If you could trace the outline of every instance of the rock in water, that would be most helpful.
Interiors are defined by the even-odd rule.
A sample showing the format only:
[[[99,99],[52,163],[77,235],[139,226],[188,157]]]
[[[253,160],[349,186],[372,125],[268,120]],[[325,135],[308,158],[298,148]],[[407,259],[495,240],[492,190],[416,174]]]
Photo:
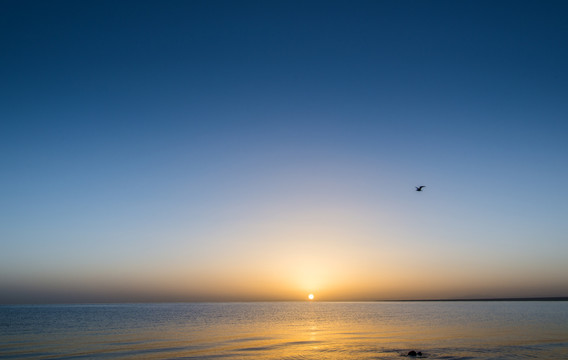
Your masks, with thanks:
[[[413,350],[407,353],[409,354],[406,356],[413,356],[413,357],[417,356],[417,352]]]

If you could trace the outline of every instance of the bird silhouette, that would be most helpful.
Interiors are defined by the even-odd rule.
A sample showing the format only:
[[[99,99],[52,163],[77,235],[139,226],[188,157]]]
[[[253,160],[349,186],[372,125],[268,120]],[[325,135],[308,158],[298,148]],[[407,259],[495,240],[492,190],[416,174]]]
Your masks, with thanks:
[[[427,186],[418,186],[417,188],[416,186],[416,191],[422,191],[423,188]]]

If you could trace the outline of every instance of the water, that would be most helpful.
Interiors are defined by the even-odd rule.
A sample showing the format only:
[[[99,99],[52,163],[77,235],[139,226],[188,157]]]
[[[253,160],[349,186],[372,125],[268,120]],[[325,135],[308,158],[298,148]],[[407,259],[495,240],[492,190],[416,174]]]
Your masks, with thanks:
[[[269,303],[193,303],[153,304],[0,306],[0,359],[141,359],[183,358],[188,359],[402,359],[411,350],[421,351],[426,359],[568,359],[568,302],[438,302],[380,303],[273,302]]]

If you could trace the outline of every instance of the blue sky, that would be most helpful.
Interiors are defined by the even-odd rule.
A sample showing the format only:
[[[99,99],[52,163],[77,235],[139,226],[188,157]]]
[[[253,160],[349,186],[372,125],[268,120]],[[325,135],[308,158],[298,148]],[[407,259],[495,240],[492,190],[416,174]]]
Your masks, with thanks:
[[[295,299],[300,294],[316,291],[323,300],[481,296],[568,296],[567,223],[568,88],[567,5],[560,1],[531,2],[437,1],[278,2],[86,1],[3,1],[0,12],[0,167],[0,291],[0,301],[135,300]],[[427,185],[424,193],[413,192],[415,185]]]

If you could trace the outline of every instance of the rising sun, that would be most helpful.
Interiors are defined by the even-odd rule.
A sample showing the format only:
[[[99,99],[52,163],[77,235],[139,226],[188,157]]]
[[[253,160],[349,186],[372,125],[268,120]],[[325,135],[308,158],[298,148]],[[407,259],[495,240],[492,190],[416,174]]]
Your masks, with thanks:
[[[308,297],[309,300],[313,300],[314,299],[314,295],[313,294],[309,294]]]

